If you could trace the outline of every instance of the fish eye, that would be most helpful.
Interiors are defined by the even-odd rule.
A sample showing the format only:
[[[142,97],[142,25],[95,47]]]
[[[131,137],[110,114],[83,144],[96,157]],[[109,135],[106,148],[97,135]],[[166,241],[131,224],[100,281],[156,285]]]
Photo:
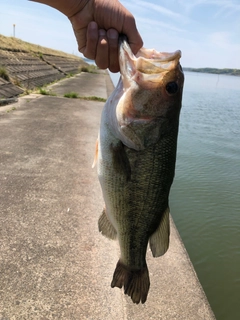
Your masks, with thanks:
[[[178,89],[178,84],[176,82],[172,81],[172,82],[167,83],[166,88],[167,92],[172,95],[173,94],[177,93]]]

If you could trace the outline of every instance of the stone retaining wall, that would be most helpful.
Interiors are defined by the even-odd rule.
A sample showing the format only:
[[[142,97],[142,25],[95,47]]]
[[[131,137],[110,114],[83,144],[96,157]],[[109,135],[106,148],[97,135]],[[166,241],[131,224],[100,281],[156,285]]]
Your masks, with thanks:
[[[22,93],[23,91],[24,90],[14,85],[8,81],[4,80],[5,79],[0,78],[0,103],[2,98],[10,98],[18,95]],[[1,106],[1,102],[0,104]]]
[[[63,73],[68,74],[74,74],[79,73],[80,61],[82,66],[84,63],[78,59],[74,59],[49,55],[44,54],[43,56],[42,54],[42,59],[50,65],[51,65],[58,70]]]
[[[4,80],[0,78],[0,99],[13,97],[23,92],[23,89],[32,89],[36,87],[40,87],[44,85],[64,77],[68,74],[75,74],[80,72],[80,67],[87,64],[79,58],[72,58],[42,54],[37,54],[25,52],[14,52],[0,49],[0,66],[6,69],[6,71],[11,81]]]

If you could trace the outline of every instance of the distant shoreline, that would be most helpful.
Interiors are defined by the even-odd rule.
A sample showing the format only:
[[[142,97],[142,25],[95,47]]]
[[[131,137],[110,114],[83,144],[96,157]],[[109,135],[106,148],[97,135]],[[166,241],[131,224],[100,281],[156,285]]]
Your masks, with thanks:
[[[183,70],[186,71],[201,73],[204,73],[219,74],[217,75],[222,74],[227,75],[240,76],[240,69],[230,69],[226,68],[222,69],[212,68],[195,68],[183,67]]]

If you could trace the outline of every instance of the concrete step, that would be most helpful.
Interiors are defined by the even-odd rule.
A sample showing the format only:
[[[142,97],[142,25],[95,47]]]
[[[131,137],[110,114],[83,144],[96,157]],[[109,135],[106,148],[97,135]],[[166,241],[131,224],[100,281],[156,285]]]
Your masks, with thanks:
[[[84,61],[77,57],[76,58],[72,58],[57,56],[45,55],[33,53],[23,52],[16,52],[4,50],[0,49],[0,66],[5,67],[8,74],[13,85],[17,85],[27,89],[32,89],[36,87],[42,86],[60,79],[64,77],[68,74],[75,74],[80,72],[80,67],[87,64]],[[4,90],[1,91],[3,97],[8,97],[8,94],[5,95]]]
[[[79,67],[80,69],[81,64],[79,64],[79,60],[77,60],[69,58],[53,56],[49,55],[43,55],[43,60],[65,73],[72,73],[74,74],[79,72]]]
[[[4,80],[5,79],[0,78],[0,101],[4,98],[11,98],[16,96],[22,93],[23,91],[24,90],[14,85],[8,81]]]

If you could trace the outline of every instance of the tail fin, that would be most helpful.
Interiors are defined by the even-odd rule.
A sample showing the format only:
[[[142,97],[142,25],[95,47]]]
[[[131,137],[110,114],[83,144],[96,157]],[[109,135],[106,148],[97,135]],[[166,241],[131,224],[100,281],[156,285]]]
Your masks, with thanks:
[[[124,285],[124,293],[130,296],[133,302],[137,304],[141,301],[142,304],[146,302],[149,289],[150,285],[149,275],[147,266],[146,266],[140,270],[134,270],[126,266],[119,260],[116,267],[111,285],[112,289],[114,287],[122,288]]]

